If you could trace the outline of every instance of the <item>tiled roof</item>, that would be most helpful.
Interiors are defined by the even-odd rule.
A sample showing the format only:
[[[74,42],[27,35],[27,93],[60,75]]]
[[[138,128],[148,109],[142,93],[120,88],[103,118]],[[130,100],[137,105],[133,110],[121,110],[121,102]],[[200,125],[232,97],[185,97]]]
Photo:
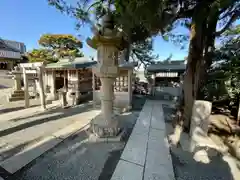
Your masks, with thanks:
[[[63,68],[70,69],[74,68],[75,69],[91,67],[93,65],[97,63],[98,62],[94,61],[88,59],[84,57],[80,57],[82,58],[76,58],[72,61],[71,61],[68,59],[67,58],[61,59],[56,63],[53,63],[47,64],[46,68]]]
[[[92,60],[85,57],[80,57],[82,58],[76,58],[72,61],[71,61],[67,58],[60,59],[57,63],[53,63],[47,64],[46,68],[65,68],[70,69],[75,68],[73,69],[86,68],[91,67],[96,64],[97,64],[97,62]],[[125,62],[127,63],[120,64],[119,67],[122,68],[127,68],[125,69],[133,68],[137,66],[137,62]]]
[[[169,62],[161,62],[154,64],[152,64],[147,67],[147,71],[152,72],[172,72],[185,71],[186,67],[186,64],[184,64],[184,61],[171,61]]]
[[[14,48],[9,45],[7,45],[0,37],[0,49],[3,50],[7,51],[20,52],[20,51],[15,48]]]

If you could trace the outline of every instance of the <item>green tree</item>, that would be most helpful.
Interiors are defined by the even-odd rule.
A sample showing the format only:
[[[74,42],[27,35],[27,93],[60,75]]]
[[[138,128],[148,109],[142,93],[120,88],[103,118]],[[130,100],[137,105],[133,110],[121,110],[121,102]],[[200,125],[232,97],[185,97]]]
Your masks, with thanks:
[[[74,17],[77,21],[77,27],[81,27],[81,25],[87,23],[91,25],[97,24],[99,19],[110,10],[113,17],[115,21],[116,27],[121,29],[124,33],[128,42],[126,46],[125,55],[125,60],[128,61],[130,57],[133,58],[141,63],[148,64],[150,60],[154,60],[157,56],[152,53],[152,35],[158,34],[158,30],[159,28],[163,29],[164,23],[155,23],[159,21],[157,19],[162,13],[158,13],[154,15],[151,13],[142,13],[141,11],[150,8],[160,9],[161,3],[158,3],[149,1],[143,2],[142,0],[139,4],[137,0],[129,1],[124,0],[112,1],[104,0],[88,1],[84,1],[84,3],[80,0],[75,5],[71,4],[64,0],[48,0],[49,4],[54,6],[62,12]],[[144,21],[151,19],[155,24],[150,32],[148,24]],[[139,17],[135,15],[135,12],[138,13]],[[91,18],[93,13],[95,18]],[[145,58],[142,57],[143,54]],[[137,8],[133,9],[137,6]]]
[[[225,32],[221,38],[222,40],[221,44],[216,49],[213,54],[213,63],[207,70],[207,80],[202,89],[201,94],[208,100],[228,100],[237,107],[238,105],[238,114],[237,118],[239,121],[240,117],[239,105],[240,95],[240,63],[239,59],[240,55],[240,36],[239,32],[240,28],[240,24],[231,28]]]
[[[163,34],[173,29],[176,21],[180,21],[182,24],[190,29],[190,33],[186,73],[184,79],[184,126],[186,130],[189,130],[193,101],[197,98],[199,86],[202,85],[200,79],[204,79],[206,73],[205,69],[212,64],[213,53],[215,48],[215,39],[228,29],[239,17],[240,9],[240,2],[235,0],[179,0],[181,1],[169,0],[154,1],[148,0],[135,0],[129,1],[125,0],[107,1],[101,0],[97,1],[84,1],[85,3],[79,0],[76,6],[72,6],[68,4],[63,0],[49,0],[49,4],[53,5],[63,12],[67,12],[79,20],[80,23],[84,22],[91,23],[93,22],[88,14],[93,12],[89,10],[93,7],[93,11],[97,19],[107,11],[105,5],[109,7],[118,21],[118,27],[122,28],[128,38],[129,45],[128,50],[132,49],[131,45],[135,42],[133,37],[137,36],[137,40],[142,43],[148,38],[161,32]],[[126,57],[128,57],[131,51],[126,51]],[[218,25],[220,25],[220,31],[216,31]]]
[[[240,90],[240,63],[239,59],[240,55],[240,34],[238,33],[240,29],[240,25],[239,25],[230,29],[224,33],[223,41],[220,47],[221,48],[216,49],[214,53],[214,56],[213,60],[216,65],[210,68],[209,71],[210,74],[215,74],[211,77],[216,79],[216,75],[221,76],[218,79],[229,82],[226,86],[230,98],[235,98],[239,96]]]
[[[178,3],[179,10],[176,14],[176,20],[182,20],[184,26],[189,27],[190,31],[190,39],[188,51],[187,67],[184,79],[184,126],[186,130],[189,130],[192,110],[192,106],[195,99],[197,98],[199,87],[204,81],[200,81],[200,79],[205,79],[206,70],[212,63],[213,55],[215,47],[215,42],[216,38],[226,31],[240,16],[240,2],[232,0],[213,0],[191,1],[185,0],[187,1],[179,1],[175,4],[175,8]],[[217,31],[217,26],[220,26],[221,30]],[[174,3],[174,1],[169,0],[169,3]]]
[[[78,57],[82,57],[83,55],[81,51],[80,50],[82,47],[82,42],[80,41],[75,37],[71,35],[65,34],[46,34],[42,35],[38,42],[39,42],[39,46],[40,45],[46,49],[53,52],[56,56],[60,57],[69,56]]]
[[[45,49],[33,49],[32,51],[27,53],[27,56],[30,62],[42,62],[44,61],[48,63],[52,63],[57,61],[56,57],[55,59],[52,52],[52,51]]]

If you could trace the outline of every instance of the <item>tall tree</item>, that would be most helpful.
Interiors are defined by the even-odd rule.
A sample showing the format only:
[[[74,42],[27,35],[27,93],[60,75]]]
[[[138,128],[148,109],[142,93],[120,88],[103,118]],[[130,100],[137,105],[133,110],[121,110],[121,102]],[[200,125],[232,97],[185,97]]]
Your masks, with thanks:
[[[132,0],[134,1],[120,0],[115,1],[107,0],[83,1],[79,0],[76,4],[71,4],[64,0],[48,0],[49,4],[54,6],[62,12],[74,17],[77,21],[77,27],[80,27],[83,23],[88,23],[92,25],[97,24],[100,17],[101,17],[109,11],[110,11],[114,18],[117,27],[121,29],[124,33],[128,42],[126,50],[124,51],[125,55],[125,60],[128,61],[129,57],[133,57],[141,63],[148,64],[152,58],[153,59],[157,57],[152,54],[151,40],[152,36],[158,34],[159,29],[165,29],[166,24],[164,20],[162,23],[158,23],[159,20],[162,13],[151,13],[163,9],[161,1],[154,2],[152,1],[142,1]],[[135,53],[140,51],[145,52],[149,52],[145,56],[146,61]],[[170,13],[166,13],[165,18],[169,22]],[[151,20],[151,24],[152,30],[150,31],[150,27],[148,21]],[[150,11],[153,9],[154,7],[154,11]],[[95,16],[92,16],[93,12]]]
[[[231,26],[233,22],[237,20],[240,16],[240,3],[236,1],[228,0],[229,1],[224,0],[216,1],[218,0],[206,1],[202,1],[196,1],[196,5],[195,5],[193,10],[190,34],[191,34],[190,41],[188,58],[188,62],[184,82],[184,101],[185,99],[184,113],[185,117],[184,122],[184,126],[188,131],[189,129],[193,102],[197,97],[201,77],[202,77],[206,74],[205,69],[207,69],[212,63],[213,54],[215,46],[215,39]],[[223,26],[220,31],[217,31],[217,26],[220,22]]]
[[[211,65],[212,53],[214,49],[215,39],[230,27],[240,16],[240,2],[235,0],[181,0],[177,1],[173,0],[162,0],[158,1],[144,0],[134,0],[130,1],[126,0],[107,1],[103,0],[89,1],[84,1],[84,4],[83,1],[79,0],[76,6],[72,6],[68,4],[63,0],[48,0],[50,4],[55,6],[62,11],[72,15],[82,22],[92,22],[89,15],[91,7],[94,7],[94,12],[98,18],[99,17],[106,12],[105,5],[107,4],[111,9],[119,20],[118,26],[124,30],[129,40],[129,47],[134,43],[133,36],[141,34],[138,32],[146,32],[145,36],[141,36],[138,40],[142,42],[153,35],[161,32],[163,33],[172,29],[175,21],[188,19],[187,23],[183,23],[190,28],[190,38],[186,73],[184,79],[184,125],[185,129],[189,130],[193,103],[197,96],[201,78],[206,72],[202,70]],[[216,33],[217,25],[221,25],[221,29]],[[137,28],[137,33],[133,33],[135,28]]]
[[[32,51],[27,53],[27,56],[30,62],[42,62],[44,61],[48,63],[52,63],[57,61],[57,58],[55,58],[52,51],[45,49],[33,49]]]
[[[69,56],[78,57],[82,57],[83,55],[81,51],[80,50],[82,47],[82,42],[80,41],[75,37],[71,35],[65,34],[46,34],[42,35],[38,42],[39,42],[39,46],[40,45],[46,49],[53,52],[56,56],[60,57]]]
[[[174,22],[179,21],[186,27],[190,29],[190,34],[186,72],[184,78],[184,128],[189,131],[190,127],[190,123],[193,103],[198,97],[198,90],[200,85],[202,86],[204,82],[206,73],[206,69],[211,66],[215,47],[215,40],[231,26],[240,16],[240,2],[233,0],[196,0],[192,1],[188,0],[182,1],[177,1],[169,0],[167,1],[175,7],[178,6],[179,8],[175,15],[175,19]],[[217,31],[217,27],[221,28]]]

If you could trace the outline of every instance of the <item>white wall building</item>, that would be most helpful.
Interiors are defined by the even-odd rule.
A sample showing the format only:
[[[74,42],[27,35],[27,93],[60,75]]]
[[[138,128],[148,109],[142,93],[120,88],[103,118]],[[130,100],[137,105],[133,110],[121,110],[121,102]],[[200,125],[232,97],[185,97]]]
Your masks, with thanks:
[[[0,70],[4,69],[7,70],[12,69],[14,65],[21,62],[22,58],[22,56],[26,51],[26,47],[24,44],[24,43],[13,41],[8,40],[4,40],[0,38]]]

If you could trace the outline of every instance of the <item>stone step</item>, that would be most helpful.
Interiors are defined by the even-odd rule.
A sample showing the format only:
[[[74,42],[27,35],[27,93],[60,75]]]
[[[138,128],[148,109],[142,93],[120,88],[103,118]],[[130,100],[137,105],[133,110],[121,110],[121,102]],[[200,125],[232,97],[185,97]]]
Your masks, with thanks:
[[[11,97],[24,97],[24,92],[23,94],[17,93],[18,94],[14,93],[9,96]]]
[[[12,94],[24,94],[24,91],[22,90],[14,90]]]
[[[24,96],[18,96],[16,97],[9,97],[8,100],[10,102],[22,100],[24,100]]]

